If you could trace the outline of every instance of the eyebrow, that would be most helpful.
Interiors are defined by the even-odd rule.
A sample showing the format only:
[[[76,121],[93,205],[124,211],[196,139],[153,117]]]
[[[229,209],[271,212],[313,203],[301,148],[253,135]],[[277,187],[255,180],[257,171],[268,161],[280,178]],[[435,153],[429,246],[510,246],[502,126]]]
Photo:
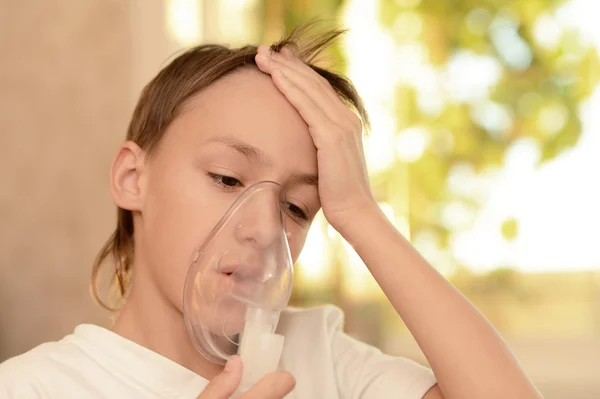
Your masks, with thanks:
[[[227,146],[247,157],[257,161],[262,164],[268,166],[272,165],[272,161],[269,158],[263,151],[256,147],[248,144],[236,138],[229,136],[214,136],[207,140],[204,144],[213,143],[222,144]],[[318,187],[318,175],[309,173],[293,173],[288,180],[293,184],[304,184]]]
[[[256,147],[250,145],[230,136],[213,136],[204,143],[212,143],[223,144],[235,150],[248,158],[258,161],[262,164],[267,165],[272,165],[272,163],[263,151],[262,151]]]
[[[313,186],[318,187],[318,176],[319,175],[307,173],[309,174],[301,173],[296,173],[292,174],[289,180],[295,184],[304,184]]]

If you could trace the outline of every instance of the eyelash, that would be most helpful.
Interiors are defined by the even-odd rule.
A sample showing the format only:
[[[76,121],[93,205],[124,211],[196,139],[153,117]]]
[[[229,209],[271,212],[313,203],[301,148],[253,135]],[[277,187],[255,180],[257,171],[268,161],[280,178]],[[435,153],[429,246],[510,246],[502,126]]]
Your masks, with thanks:
[[[208,174],[211,179],[220,187],[227,190],[232,190],[239,186],[242,186],[241,182],[237,179],[229,176],[221,175],[209,172]],[[230,181],[230,182],[234,180],[235,184],[231,185],[225,183],[224,180],[226,179]]]
[[[237,179],[233,177],[212,173],[209,172],[208,175],[220,188],[228,191],[232,191],[238,187],[243,187],[242,183]],[[286,201],[285,207],[286,211],[291,214],[292,217],[299,219],[303,221],[308,221],[308,216],[301,208],[294,204]],[[233,183],[232,185],[224,183],[226,179],[229,183]]]

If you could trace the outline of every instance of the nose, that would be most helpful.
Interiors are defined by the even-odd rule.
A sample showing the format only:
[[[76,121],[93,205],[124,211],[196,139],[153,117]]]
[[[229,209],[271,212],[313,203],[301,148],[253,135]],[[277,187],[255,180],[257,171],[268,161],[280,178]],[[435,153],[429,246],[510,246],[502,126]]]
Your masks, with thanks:
[[[236,239],[241,243],[245,245],[249,244],[258,249],[265,249],[276,243],[284,233],[284,229],[281,212],[281,201],[278,195],[263,195],[253,199],[252,203],[245,204],[245,208],[243,214],[238,221],[236,228]]]

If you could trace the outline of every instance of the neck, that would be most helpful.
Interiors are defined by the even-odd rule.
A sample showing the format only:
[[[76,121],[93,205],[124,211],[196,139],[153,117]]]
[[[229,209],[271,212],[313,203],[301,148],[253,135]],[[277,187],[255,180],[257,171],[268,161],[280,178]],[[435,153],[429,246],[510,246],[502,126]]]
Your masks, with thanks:
[[[215,364],[211,362],[198,353],[190,339],[185,326],[182,312],[175,306],[149,281],[140,282],[134,279],[129,297],[118,318],[112,330],[123,337],[147,348],[185,367],[199,375],[209,380],[222,370],[223,366]],[[141,285],[145,290],[134,288]],[[138,273],[139,277],[145,273]]]

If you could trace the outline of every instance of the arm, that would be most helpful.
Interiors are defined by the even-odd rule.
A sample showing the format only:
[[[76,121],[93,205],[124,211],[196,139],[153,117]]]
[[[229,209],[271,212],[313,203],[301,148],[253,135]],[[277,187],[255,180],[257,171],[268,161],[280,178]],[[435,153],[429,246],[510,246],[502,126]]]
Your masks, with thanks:
[[[371,194],[366,169],[361,137],[362,129],[360,119],[344,105],[327,82],[285,48],[280,53],[270,53],[267,47],[261,45],[256,58],[257,64],[262,71],[271,75],[274,83],[305,120],[317,151],[319,178],[319,195],[326,218],[357,251],[415,338],[430,363],[439,384],[424,396],[429,399],[439,397],[450,399],[537,398],[541,397],[493,326],[480,314],[474,306],[428,264],[403,236],[392,226],[379,209]]]
[[[440,398],[440,387],[446,398],[540,398],[539,394],[519,365],[517,361],[496,330],[470,302],[432,267],[388,221],[379,209],[374,206],[368,210],[356,214],[341,233],[356,250],[368,267],[389,300],[412,333],[435,373],[439,387],[429,391],[425,398]]]

